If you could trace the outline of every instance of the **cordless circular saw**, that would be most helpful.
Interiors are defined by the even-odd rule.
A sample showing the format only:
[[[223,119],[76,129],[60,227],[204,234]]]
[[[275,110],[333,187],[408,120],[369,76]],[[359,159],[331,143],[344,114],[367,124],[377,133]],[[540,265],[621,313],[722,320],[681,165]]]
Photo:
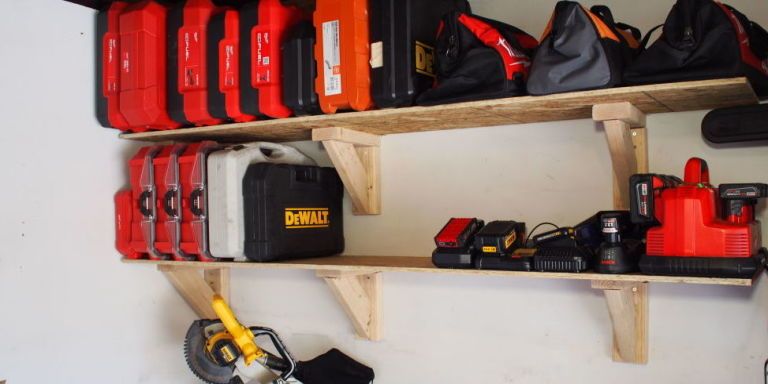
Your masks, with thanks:
[[[194,321],[188,329],[185,341],[185,357],[188,365],[194,374],[203,381],[210,384],[285,384],[289,383],[310,384],[370,384],[373,380],[374,374],[372,369],[354,360],[336,349],[332,350],[307,362],[296,362],[291,355],[277,334],[271,329],[263,327],[245,327],[237,319],[225,300],[220,295],[214,295],[212,306],[219,319],[214,320],[206,319]],[[256,342],[257,338],[266,336],[276,351],[276,355],[261,348]]]

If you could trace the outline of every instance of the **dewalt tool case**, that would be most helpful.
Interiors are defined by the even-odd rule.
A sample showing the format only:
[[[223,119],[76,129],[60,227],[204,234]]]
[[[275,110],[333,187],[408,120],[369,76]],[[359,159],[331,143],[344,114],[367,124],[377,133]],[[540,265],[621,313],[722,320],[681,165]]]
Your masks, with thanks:
[[[249,165],[264,162],[303,165],[316,165],[313,160],[294,148],[284,145],[265,142],[254,142],[245,144],[235,145],[225,149],[211,153],[207,158],[208,179],[209,222],[210,248],[213,255],[219,258],[233,258],[239,260],[245,259],[243,248],[245,234],[243,212],[243,179]]]
[[[382,108],[409,106],[413,104],[417,96],[432,86],[435,80],[435,48],[438,26],[443,15],[451,11],[470,12],[470,4],[465,0],[369,0],[371,52],[371,66],[372,96],[377,107]]]
[[[343,187],[340,179],[334,168],[265,163],[249,165],[243,181],[243,191],[245,228],[245,256],[250,260],[260,262],[335,255],[344,251],[344,244],[342,205]]]

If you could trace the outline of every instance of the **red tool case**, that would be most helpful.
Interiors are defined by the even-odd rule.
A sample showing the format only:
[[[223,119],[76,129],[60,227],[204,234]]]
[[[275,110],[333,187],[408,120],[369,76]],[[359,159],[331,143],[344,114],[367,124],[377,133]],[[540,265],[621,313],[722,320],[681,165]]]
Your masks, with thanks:
[[[291,117],[292,111],[283,104],[282,97],[281,75],[282,71],[280,48],[287,30],[306,16],[299,8],[284,5],[278,0],[261,0],[244,4],[240,9],[240,35],[241,43],[240,62],[241,74],[240,78],[241,106],[243,112],[256,116],[265,116],[273,118]]]
[[[155,260],[216,261],[209,251],[208,242],[207,211],[207,180],[206,161],[208,153],[219,148],[215,142],[206,141],[197,143],[142,147],[129,162],[129,173],[131,189],[119,191],[115,197],[116,221],[116,249],[128,259],[148,258]]]
[[[207,50],[209,21],[213,14],[221,11],[210,0],[186,0],[173,5],[168,12],[168,53],[167,79],[168,83],[168,102],[169,114],[173,119],[186,125],[192,124],[198,126],[220,124],[222,120],[212,116],[208,109],[208,58],[206,54]]]
[[[148,257],[153,260],[166,260],[171,258],[172,246],[166,225],[169,220],[169,211],[165,209],[165,201],[168,196],[169,188],[165,181],[169,168],[173,168],[171,156],[174,146],[170,145],[163,146],[152,161],[153,167],[155,197],[154,201],[155,207],[155,240],[154,245],[157,252],[149,252]]]
[[[120,71],[120,54],[119,21],[120,13],[129,5],[125,1],[115,1],[108,7],[102,10],[97,14],[96,23],[97,28],[96,57],[96,109],[97,119],[102,126],[116,128],[122,130],[128,130],[130,126],[120,111],[119,97],[120,87],[119,75]]]
[[[240,40],[240,12],[234,9],[228,9],[212,16],[208,29],[206,54],[208,61],[208,108],[211,115],[219,119],[231,119],[236,122],[245,122],[255,120],[256,116],[243,112],[241,107],[240,88],[240,55],[241,51]]]
[[[171,119],[167,111],[166,88],[166,7],[152,0],[144,0],[127,6],[119,18],[120,44],[120,90],[119,99],[120,109],[133,131],[143,131],[149,129],[163,130],[177,128],[182,124]]]
[[[129,190],[123,190],[118,192],[115,197],[116,209],[116,249],[128,259],[137,259],[144,258],[148,253],[160,254],[154,247],[156,219],[156,196],[153,160],[163,146],[150,146],[141,148],[129,161],[129,175],[131,187]]]
[[[219,149],[219,145],[211,140],[189,144],[178,158],[178,186],[180,190],[177,195],[181,203],[176,205],[181,209],[177,211],[180,216],[178,220],[179,224],[178,231],[170,236],[179,240],[174,247],[174,258],[178,260],[190,260],[196,258],[201,261],[214,261],[219,260],[210,254],[208,236],[207,170],[207,157],[209,153]]]

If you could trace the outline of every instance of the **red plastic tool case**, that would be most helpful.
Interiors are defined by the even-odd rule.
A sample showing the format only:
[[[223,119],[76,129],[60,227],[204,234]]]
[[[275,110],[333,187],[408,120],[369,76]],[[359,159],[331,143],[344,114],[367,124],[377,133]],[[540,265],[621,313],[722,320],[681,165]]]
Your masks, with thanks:
[[[97,50],[96,65],[97,69],[96,82],[96,104],[97,118],[102,126],[128,130],[129,126],[127,121],[120,111],[119,99],[120,83],[119,79],[120,63],[119,15],[129,5],[125,1],[115,1],[109,7],[102,10],[97,14]]]
[[[303,12],[298,8],[281,4],[280,0],[262,0],[244,4],[240,9],[240,35],[241,43],[240,62],[241,74],[240,78],[241,106],[244,112],[251,115],[278,118],[289,117],[293,112],[283,104],[282,97],[281,74],[282,70],[280,49],[285,36],[288,29],[304,18]]]
[[[231,119],[236,122],[245,122],[254,120],[256,116],[243,112],[241,107],[240,88],[240,12],[231,8],[212,17],[208,29],[208,39],[207,50],[209,77],[208,90],[208,105],[211,115],[220,119]]]
[[[180,214],[177,246],[174,251],[174,258],[178,260],[192,259],[194,257],[201,261],[213,261],[218,260],[210,254],[208,235],[207,169],[206,164],[208,154],[220,148],[217,143],[210,141],[204,141],[188,145],[178,158],[178,174],[179,178],[178,185],[180,189]]]
[[[212,261],[218,260],[210,254],[208,243],[207,210],[207,181],[206,160],[209,153],[219,148],[215,142],[206,141],[198,143],[143,147],[129,162],[129,175],[132,189],[119,191],[115,196],[116,218],[116,249],[128,259],[148,258],[155,260],[165,260],[169,259],[189,261],[193,260]]]
[[[168,26],[168,103],[169,113],[173,120],[180,122],[188,122],[196,126],[220,124],[223,120],[213,117],[208,111],[208,58],[206,54],[206,50],[209,21],[213,14],[221,11],[209,0],[187,0],[176,4],[169,10],[167,22]]]
[[[156,221],[156,195],[154,175],[153,159],[162,148],[162,146],[150,146],[141,148],[129,161],[129,175],[131,187],[129,190],[123,190],[118,192],[115,197],[116,209],[116,247],[126,258],[133,259],[145,258],[149,253],[160,254],[154,248]]]
[[[143,131],[149,129],[171,129],[179,127],[180,123],[171,119],[167,111],[166,88],[166,7],[154,1],[144,0],[127,7],[119,17],[120,45],[120,109],[133,131]]]

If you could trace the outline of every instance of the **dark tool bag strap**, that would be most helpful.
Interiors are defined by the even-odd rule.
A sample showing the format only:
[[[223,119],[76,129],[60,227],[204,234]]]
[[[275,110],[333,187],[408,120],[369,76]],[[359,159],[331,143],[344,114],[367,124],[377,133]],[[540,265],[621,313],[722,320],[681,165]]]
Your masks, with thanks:
[[[588,10],[597,16],[612,29],[617,32],[621,31],[628,31],[632,35],[639,45],[641,38],[641,33],[640,29],[628,24],[620,22],[616,22],[609,7],[602,5],[594,5]],[[619,35],[626,40],[626,36],[620,33],[617,34]],[[627,44],[632,45],[628,41]],[[641,49],[642,45],[640,45]]]
[[[652,37],[653,33],[662,28],[664,24],[659,24],[648,31],[644,37],[642,38],[640,46],[644,50],[647,46],[651,37]]]

